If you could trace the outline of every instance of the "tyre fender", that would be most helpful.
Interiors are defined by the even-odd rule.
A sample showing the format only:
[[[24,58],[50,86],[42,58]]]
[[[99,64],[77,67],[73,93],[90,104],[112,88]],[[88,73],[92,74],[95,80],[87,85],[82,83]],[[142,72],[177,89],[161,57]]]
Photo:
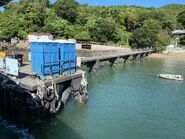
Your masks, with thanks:
[[[50,105],[50,112],[55,114],[56,113],[62,108],[64,107],[64,103],[60,100],[62,99],[57,100],[56,96],[51,102]]]

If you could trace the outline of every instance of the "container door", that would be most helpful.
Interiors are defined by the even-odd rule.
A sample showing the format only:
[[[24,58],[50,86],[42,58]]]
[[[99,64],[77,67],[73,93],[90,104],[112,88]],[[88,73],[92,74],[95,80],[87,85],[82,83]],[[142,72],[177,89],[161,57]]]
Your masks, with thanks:
[[[34,72],[38,74],[38,75],[42,75],[43,73],[41,71],[41,65],[44,61],[43,53],[44,49],[43,50],[44,46],[43,45],[45,44],[41,43],[35,42],[30,42],[31,54],[31,58],[32,72]]]
[[[59,72],[59,66],[60,66],[59,62],[60,58],[59,59],[60,53],[60,48],[59,48],[57,43],[45,43],[44,48],[44,66],[43,64],[44,72],[43,70],[44,75],[54,74],[58,74]]]

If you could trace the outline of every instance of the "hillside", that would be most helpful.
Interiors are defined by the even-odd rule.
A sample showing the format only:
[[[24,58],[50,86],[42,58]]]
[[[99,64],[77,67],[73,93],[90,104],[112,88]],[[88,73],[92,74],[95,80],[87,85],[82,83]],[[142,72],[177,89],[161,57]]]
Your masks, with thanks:
[[[167,12],[168,14],[177,15],[180,13],[185,10],[185,5],[177,4],[169,4],[171,5],[167,5],[159,8],[159,10],[161,10]]]
[[[49,0],[30,0],[22,0],[18,3],[14,2],[5,7],[6,10],[0,13],[0,40],[10,41],[11,38],[17,37],[20,39],[26,38],[29,32],[48,32],[53,34],[55,38],[74,38],[81,41],[93,41],[106,43],[111,44],[117,44],[130,47],[153,47],[157,49],[163,49],[164,45],[168,44],[170,40],[170,36],[168,34],[172,30],[176,28],[182,28],[182,23],[177,20],[176,16],[185,9],[185,5],[181,5],[175,4],[167,5],[160,8],[146,8],[138,6],[111,6],[107,7],[103,6],[95,6],[83,5],[78,3],[74,0],[60,0],[53,4],[50,3]]]

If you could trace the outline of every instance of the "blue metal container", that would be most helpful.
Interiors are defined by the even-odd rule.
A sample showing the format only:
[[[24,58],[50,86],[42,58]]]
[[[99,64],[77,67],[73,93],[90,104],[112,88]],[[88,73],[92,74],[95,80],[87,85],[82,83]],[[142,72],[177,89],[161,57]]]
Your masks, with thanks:
[[[65,42],[59,41],[61,42],[54,41],[51,41],[47,42],[32,42],[30,43],[31,53],[32,71],[33,72],[37,73],[40,76],[54,75],[63,74],[67,74],[72,73],[76,71],[76,67],[75,48],[75,43]]]
[[[75,67],[76,62],[75,57],[76,53],[75,55],[75,45],[71,43],[65,43],[64,46],[64,52],[65,50],[64,57],[64,62],[62,67],[63,69],[63,74],[68,74],[70,72],[75,72],[76,68]]]

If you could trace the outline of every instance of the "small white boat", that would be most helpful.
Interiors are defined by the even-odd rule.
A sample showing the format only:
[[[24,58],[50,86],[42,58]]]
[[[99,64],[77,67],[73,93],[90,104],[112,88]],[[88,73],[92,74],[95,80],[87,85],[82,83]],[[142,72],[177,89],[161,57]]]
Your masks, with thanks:
[[[180,81],[184,80],[182,75],[166,74],[158,74],[157,76],[164,79],[175,80]]]

